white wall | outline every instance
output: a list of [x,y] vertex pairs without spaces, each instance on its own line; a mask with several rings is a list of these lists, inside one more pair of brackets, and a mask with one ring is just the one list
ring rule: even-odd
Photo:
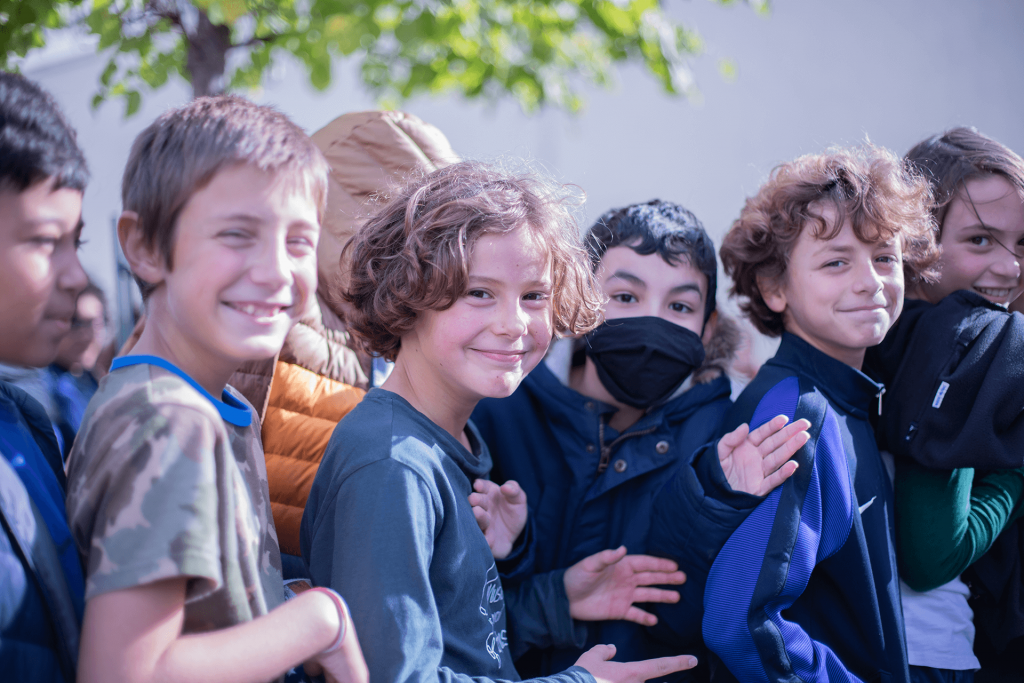
[[[902,153],[925,136],[959,124],[973,125],[1020,152],[1024,149],[1024,4],[1018,0],[831,0],[774,0],[772,15],[763,18],[743,6],[720,7],[708,2],[668,2],[669,10],[701,31],[709,53],[695,64],[704,102],[696,105],[661,94],[655,82],[636,67],[623,70],[613,91],[588,89],[586,111],[575,116],[556,111],[525,117],[513,102],[471,103],[455,98],[413,100],[403,108],[440,127],[463,156],[486,159],[522,155],[542,163],[560,179],[581,185],[588,193],[587,215],[591,220],[610,207],[659,197],[684,203],[701,218],[717,242],[739,210],[745,197],[756,190],[768,171],[779,162],[835,144],[854,144],[866,138]],[[114,283],[112,219],[118,211],[120,175],[133,137],[160,112],[187,99],[189,90],[180,82],[144,98],[141,113],[123,121],[120,103],[106,104],[94,113],[88,106],[105,59],[80,45],[55,49],[26,65],[26,72],[55,94],[78,130],[94,175],[85,199],[86,267],[110,294]],[[373,107],[373,101],[360,90],[353,65],[339,63],[334,84],[326,94],[313,91],[300,68],[290,63],[280,66],[263,91],[251,94],[256,100],[275,104],[312,132],[340,113]],[[718,76],[716,59],[725,57],[738,64],[738,79],[728,84]]]

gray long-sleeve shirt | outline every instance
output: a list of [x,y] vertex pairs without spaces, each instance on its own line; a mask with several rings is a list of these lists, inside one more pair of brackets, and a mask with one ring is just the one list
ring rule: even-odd
[[[467,430],[473,453],[396,394],[375,388],[337,427],[326,450],[310,494],[301,527],[301,547],[314,583],[337,589],[348,601],[372,679],[382,683],[519,680],[508,646],[504,594],[493,557],[468,503],[473,478],[486,477],[491,463],[488,451],[471,424]],[[591,674],[575,666],[561,674],[543,680],[560,683],[594,683]],[[564,630],[573,631],[566,603]]]

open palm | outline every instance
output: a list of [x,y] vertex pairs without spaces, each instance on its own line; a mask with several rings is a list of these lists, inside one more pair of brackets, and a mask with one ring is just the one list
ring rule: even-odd
[[785,415],[779,415],[750,433],[747,423],[719,439],[717,449],[722,469],[732,489],[758,496],[766,495],[786,480],[797,470],[798,464],[790,458],[809,440],[810,421],[802,419],[787,425],[788,419]]
[[565,572],[564,582],[570,605],[570,614],[575,619],[586,621],[626,620],[649,626],[657,623],[657,618],[633,604],[651,602],[674,603],[679,600],[679,592],[651,587],[658,585],[677,585],[685,582],[685,576],[671,560],[643,555],[627,555],[623,545],[617,549],[599,552],[580,561]]

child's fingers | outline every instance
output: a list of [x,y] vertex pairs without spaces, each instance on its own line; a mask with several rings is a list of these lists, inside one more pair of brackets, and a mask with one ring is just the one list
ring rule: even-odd
[[660,585],[679,585],[685,583],[686,579],[686,575],[681,571],[666,572],[652,571],[642,572],[633,575],[632,580],[635,586]]
[[633,605],[628,608],[623,618],[625,620],[647,626],[654,626],[658,620],[654,615]]
[[510,480],[501,485],[500,490],[502,495],[510,502],[515,504],[524,503],[526,502],[526,495],[525,493],[517,482],[513,480]]
[[626,556],[625,560],[634,572],[646,572],[650,571],[659,572],[673,572],[678,569],[678,565],[674,561],[664,558],[647,555],[636,554]]
[[632,663],[625,665],[634,668],[635,680],[644,681],[664,676],[673,673],[693,668],[697,665],[697,658],[690,655],[677,656],[646,660]]
[[759,446],[767,439],[783,429],[790,419],[785,415],[778,415],[751,432],[747,438],[754,446]]
[[646,587],[640,587],[633,590],[633,602],[638,603],[665,603],[672,604],[679,601],[680,595],[677,591]]
[[618,548],[601,551],[582,560],[583,566],[587,571],[596,573],[602,571],[608,567],[617,563],[626,555],[626,549],[624,545]]
[[489,501],[489,497],[487,494],[477,493],[473,493],[468,496],[468,500],[471,506],[487,508]]
[[490,514],[484,509],[480,507],[473,507],[472,510],[479,527],[483,530],[486,531],[490,524]]
[[728,433],[720,438],[717,445],[718,458],[722,459],[731,453],[747,438],[749,427],[745,422],[731,432]]
[[795,434],[780,446],[763,458],[762,463],[763,467],[762,471],[766,475],[776,470],[796,453],[806,444],[810,437],[808,432],[803,431]]
[[485,479],[480,478],[475,480],[473,484],[474,490],[479,493],[485,494],[499,487],[495,483]]
[[590,655],[596,656],[601,661],[610,661],[615,656],[616,648],[613,644],[597,644],[585,653],[581,659]]
[[798,434],[799,434],[810,428],[810,424],[805,418],[794,422],[788,425],[764,439],[759,448],[762,454],[767,454],[781,447],[788,441]]
[[761,495],[765,495],[780,485],[792,475],[798,469],[798,464],[793,460],[789,460],[774,472],[765,478],[762,487]]

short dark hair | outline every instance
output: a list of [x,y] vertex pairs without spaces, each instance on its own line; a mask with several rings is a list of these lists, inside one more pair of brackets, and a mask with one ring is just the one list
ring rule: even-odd
[[353,307],[346,322],[364,348],[393,361],[399,353],[402,336],[413,329],[421,311],[449,309],[466,291],[473,245],[482,235],[504,235],[520,229],[531,231],[549,251],[552,273],[552,320],[555,333],[577,335],[590,331],[599,323],[603,302],[581,243],[578,226],[567,207],[567,190],[535,174],[514,174],[477,162],[466,161],[455,163],[418,178],[397,190],[346,246],[342,258],[351,252],[353,267],[351,277],[341,297]]
[[84,154],[78,146],[75,131],[66,120],[52,96],[30,80],[19,74],[0,71],[0,190],[12,190],[19,193],[38,182],[51,177],[55,179],[53,189],[68,188],[84,192],[89,176]]
[[717,263],[714,246],[702,224],[693,213],[680,205],[658,199],[611,210],[602,215],[589,230],[586,236],[586,243],[593,269],[597,269],[607,249],[624,245],[641,255],[659,254],[668,264],[675,266],[684,260],[705,275],[708,285],[705,304],[704,321],[709,319],[716,306],[717,274]]
[[[287,173],[308,192],[318,209],[318,218],[322,220],[327,193],[328,166],[322,154],[309,137],[284,114],[269,106],[257,105],[237,95],[198,98],[181,107],[165,113],[138,135],[133,144],[122,180],[123,209],[138,213],[139,227],[144,243],[162,255],[168,268],[173,268],[172,257],[177,219],[192,195],[207,185],[220,170],[238,164],[249,164],[262,171]],[[153,286],[136,278],[145,299],[153,290]]]
[[[724,237],[720,253],[725,273],[733,279],[732,295],[744,297],[740,307],[759,331],[769,336],[781,336],[784,330],[784,316],[770,309],[763,297],[758,280],[780,283],[786,275],[790,253],[803,230],[809,229],[816,238],[826,240],[836,238],[848,218],[856,236],[861,242],[870,243],[899,238],[902,244],[904,277],[908,283],[936,280],[935,264],[939,256],[929,211],[931,200],[929,184],[892,152],[871,145],[858,148],[835,148],[823,154],[806,155],[776,167],[756,195],[747,199],[739,217]],[[835,216],[831,223],[821,214],[826,207],[835,208]]]
[[937,236],[941,237],[942,225],[950,204],[967,181],[987,175],[1001,175],[1016,189],[1019,196],[1024,200],[1024,160],[1004,145],[982,134],[972,127],[957,127],[940,134],[932,136],[914,146],[906,155],[906,160],[929,181],[934,197],[932,209]]

